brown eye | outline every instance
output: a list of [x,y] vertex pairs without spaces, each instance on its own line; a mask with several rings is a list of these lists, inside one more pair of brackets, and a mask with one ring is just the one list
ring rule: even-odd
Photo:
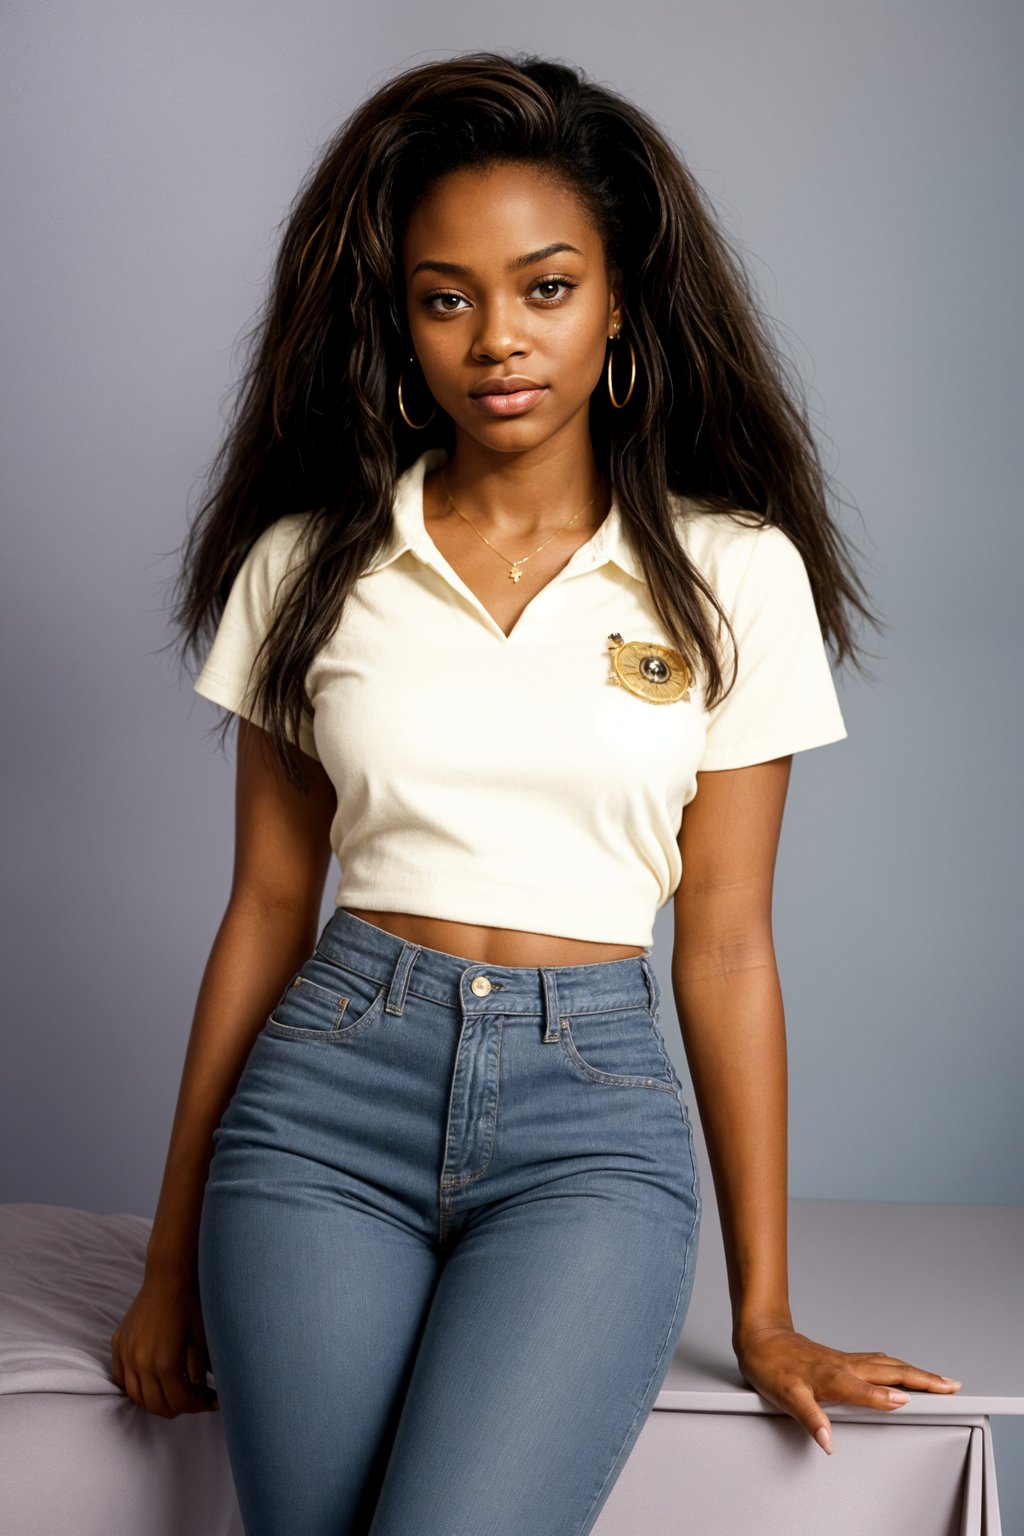
[[[532,292],[544,291],[540,292],[541,302],[548,304],[555,304],[564,302],[570,291],[579,285],[567,279],[551,278],[539,280],[533,287]],[[565,290],[560,294],[558,290]]]
[[463,296],[454,291],[441,291],[425,295],[422,301],[424,307],[436,313],[451,314],[458,312],[455,306],[462,300]]

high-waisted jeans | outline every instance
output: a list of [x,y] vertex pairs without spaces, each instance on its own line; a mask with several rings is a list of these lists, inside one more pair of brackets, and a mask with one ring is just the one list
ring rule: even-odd
[[648,956],[568,966],[504,967],[416,945],[337,908],[258,1035],[215,1136],[198,1238],[201,1307],[231,1467],[247,1536],[582,1536],[594,1526],[655,1401],[681,1334],[692,1288],[701,1210],[698,1169],[684,1093],[658,1025],[660,990]]

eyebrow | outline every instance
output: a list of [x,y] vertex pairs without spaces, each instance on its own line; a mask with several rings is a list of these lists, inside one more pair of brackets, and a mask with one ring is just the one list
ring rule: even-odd
[[[511,272],[518,271],[562,251],[568,251],[583,255],[578,248],[566,242],[555,242],[539,249],[514,258],[507,265],[507,270]],[[471,269],[456,263],[430,259],[426,259],[417,263],[410,273],[410,279],[421,271],[426,270],[459,277],[471,276]]]

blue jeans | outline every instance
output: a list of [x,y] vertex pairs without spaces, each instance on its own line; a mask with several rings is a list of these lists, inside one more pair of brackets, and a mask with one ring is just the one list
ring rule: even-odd
[[687,1106],[657,1022],[660,991],[648,955],[572,966],[503,967],[412,944],[338,907],[261,1030],[217,1130],[201,1216],[198,1261],[202,1312],[234,1481],[248,1536],[582,1536],[591,1530],[653,1406],[682,1331],[693,1282],[702,1198]]

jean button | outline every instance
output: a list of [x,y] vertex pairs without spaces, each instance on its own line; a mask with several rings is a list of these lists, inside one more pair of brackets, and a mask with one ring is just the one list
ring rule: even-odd
[[489,994],[492,989],[492,983],[486,976],[481,975],[474,978],[470,985],[474,994],[481,997]]

